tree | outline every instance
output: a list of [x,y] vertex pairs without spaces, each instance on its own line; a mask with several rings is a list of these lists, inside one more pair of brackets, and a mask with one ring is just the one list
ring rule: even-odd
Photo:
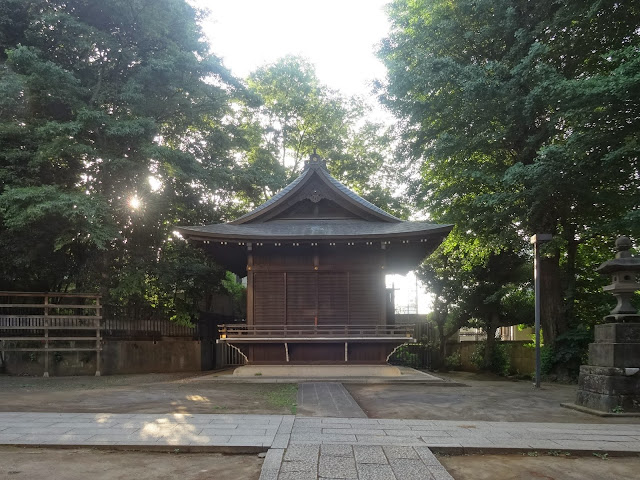
[[169,242],[174,225],[208,223],[225,218],[231,208],[236,167],[230,151],[245,136],[240,126],[227,121],[233,100],[244,97],[243,87],[210,51],[197,24],[200,14],[182,0],[109,0],[98,2],[87,0],[0,0],[0,50],[0,247],[5,253],[0,260],[0,288],[98,290],[120,301],[162,302],[175,316],[183,312],[177,290],[191,298],[184,301],[191,306],[205,285],[193,280],[221,278],[223,273],[205,263],[192,249]]
[[420,268],[418,274],[434,297],[433,308],[430,318],[438,327],[440,357],[445,358],[446,341],[462,327],[482,328],[487,334],[484,363],[484,367],[491,370],[496,331],[498,327],[533,323],[533,296],[529,274],[529,266],[528,258],[520,252],[506,250],[496,253],[484,247],[479,239],[463,233],[456,228]]
[[[280,171],[274,164],[274,159],[279,159],[280,166],[287,171],[289,180],[300,172],[303,162],[315,151],[328,160],[328,168],[334,176],[368,200],[379,205],[385,205],[390,212],[406,217],[409,212],[399,199],[392,195],[395,174],[390,167],[394,135],[390,128],[367,119],[371,109],[362,99],[355,97],[348,98],[322,84],[317,77],[313,65],[301,57],[287,56],[252,72],[247,81],[249,89],[262,103],[256,113],[254,123],[261,125],[263,129],[262,141],[252,150],[260,153],[264,165],[278,172],[278,180],[283,180]],[[274,189],[269,189],[260,200],[265,201]]]
[[507,247],[519,252],[528,234],[552,233],[556,239],[543,251],[543,302],[542,323],[546,345],[553,347],[557,339],[581,322],[597,322],[595,315],[579,319],[576,310],[578,299],[578,273],[597,265],[582,266],[581,246],[625,231],[640,234],[637,212],[640,201],[638,153],[640,67],[640,11],[636,4],[597,0],[586,2],[479,0],[395,0],[389,10],[393,30],[378,52],[388,69],[387,82],[380,86],[381,99],[405,122],[404,142],[412,158],[422,162],[422,178],[415,195],[437,220],[457,223],[461,231],[471,231],[496,253]]

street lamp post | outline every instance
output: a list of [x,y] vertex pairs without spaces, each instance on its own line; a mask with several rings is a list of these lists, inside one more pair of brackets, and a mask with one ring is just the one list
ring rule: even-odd
[[541,304],[540,285],[541,281],[540,276],[540,244],[551,241],[553,235],[549,234],[536,234],[531,237],[530,240],[534,247],[534,273],[535,295],[535,363],[536,367],[535,374],[535,388],[540,388],[541,366],[540,343],[540,318]]

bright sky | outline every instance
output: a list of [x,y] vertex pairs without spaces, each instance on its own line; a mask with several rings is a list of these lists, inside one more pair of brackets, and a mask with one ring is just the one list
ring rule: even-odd
[[[210,10],[210,15],[202,26],[215,54],[223,59],[224,64],[236,77],[245,78],[253,71],[288,54],[303,56],[315,65],[317,74],[321,82],[348,95],[358,95],[371,99],[371,82],[376,79],[382,79],[385,74],[384,65],[375,57],[376,44],[387,35],[389,26],[384,7],[391,0],[323,0],[315,2],[299,0],[189,0],[193,5]],[[387,277],[387,287],[396,287],[396,309],[414,309],[416,302],[416,279],[411,273],[405,277],[395,275]],[[430,312],[430,299],[418,283],[418,313]],[[376,112],[376,119],[391,119],[388,115]]]
[[329,87],[340,90],[345,94],[370,95],[370,81],[384,76],[385,70],[374,54],[376,44],[388,33],[388,22],[383,6],[390,0],[324,0],[315,2],[299,0],[190,0],[194,5],[207,8],[212,13],[203,26],[215,54],[223,58],[224,63],[236,76],[244,78],[255,69],[288,54],[301,55],[310,60],[316,67],[319,79]]

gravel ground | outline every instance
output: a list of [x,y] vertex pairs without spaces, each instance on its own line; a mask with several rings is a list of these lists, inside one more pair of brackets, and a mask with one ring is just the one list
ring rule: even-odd
[[126,479],[147,480],[203,480],[207,479],[224,480],[253,480],[259,478],[263,460],[256,455],[187,454],[96,450],[92,449],[51,449],[0,447],[0,479],[15,480],[51,479],[64,480],[122,480]]
[[134,413],[241,413],[264,414],[290,414],[295,411],[297,388],[292,384],[244,383],[240,384],[208,380],[206,374],[166,374],[120,375],[97,377],[22,377],[0,376],[0,411]]

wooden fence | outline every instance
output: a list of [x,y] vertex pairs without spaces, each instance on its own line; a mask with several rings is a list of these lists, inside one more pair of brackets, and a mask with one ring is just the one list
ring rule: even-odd
[[44,352],[44,376],[49,377],[49,352],[76,352],[87,351],[96,352],[96,376],[100,376],[101,326],[101,312],[100,295],[90,294],[42,293],[26,292],[0,292],[0,352]]

